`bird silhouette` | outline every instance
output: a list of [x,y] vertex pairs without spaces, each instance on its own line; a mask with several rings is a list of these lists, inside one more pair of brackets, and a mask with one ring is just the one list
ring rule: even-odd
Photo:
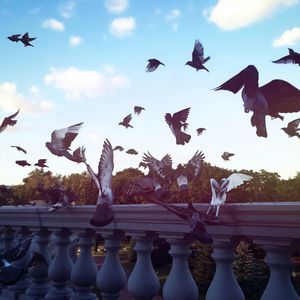
[[281,128],[289,137],[298,136],[296,137],[300,138],[300,128],[298,128],[298,127],[300,123],[300,118],[298,118],[288,123],[286,127]]
[[15,42],[21,41],[20,40],[20,38],[18,38],[22,35],[20,34],[15,34],[7,37],[10,41]]
[[271,62],[281,64],[286,64],[290,63],[297,64],[300,66],[300,53],[294,51],[293,49],[289,48],[288,47],[289,53],[289,54],[277,60]]
[[202,134],[206,129],[207,128],[201,128],[201,127],[197,129],[196,130],[198,136]]
[[11,147],[15,148],[19,151],[23,152],[23,153],[27,154],[27,151],[23,148],[19,146],[16,146],[12,145]]
[[132,115],[130,114],[125,117],[123,119],[118,125],[122,125],[123,126],[127,129],[129,127],[133,128],[134,127],[130,124],[129,124],[132,118]]
[[170,113],[166,113],[165,116],[165,120],[166,122],[169,126],[172,132],[176,139],[176,144],[180,145],[184,145],[184,144],[189,142],[191,138],[192,137],[188,134],[182,131],[181,128],[186,129],[188,125],[186,122],[190,111],[190,107],[185,109],[184,109],[175,113],[172,116]]
[[270,115],[273,118],[279,118],[283,121],[283,117],[278,113],[287,113],[300,111],[300,90],[283,80],[276,79],[260,87],[258,85],[259,74],[258,71],[254,65],[250,65],[218,87],[214,89],[215,91],[222,90],[227,90],[236,93],[243,87],[242,93],[242,97],[244,104],[244,111],[247,113],[253,110],[253,114],[251,118],[251,124],[256,127],[256,135],[262,137],[267,137],[267,132],[265,119],[266,115]]
[[236,154],[224,151],[222,155],[220,156],[222,157],[224,161],[228,161],[231,159],[228,159]]
[[162,62],[158,60],[153,58],[154,59],[148,59],[148,65],[146,67],[146,72],[152,72],[154,71],[159,67],[157,66],[161,65],[165,66]]
[[196,40],[194,46],[194,48],[192,54],[192,61],[190,61],[186,62],[186,65],[188,65],[196,69],[196,71],[203,69],[209,72],[209,71],[204,65],[210,58],[209,56],[205,58],[204,57],[204,50],[202,45],[199,40]]
[[138,153],[135,149],[131,148],[132,149],[129,149],[125,152],[132,155],[138,155]]
[[7,117],[5,117],[1,125],[0,126],[0,133],[8,127],[6,126],[14,126],[17,122],[17,120],[12,120],[18,115],[19,111],[19,108],[18,111],[15,113]]
[[139,163],[139,168],[142,167],[145,169],[148,167],[148,164],[147,164],[142,161]]
[[30,46],[33,47],[33,46],[30,42],[36,39],[37,38],[30,38],[28,32],[26,33],[22,36],[20,40],[24,45],[24,47]]
[[117,150],[122,151],[125,149],[121,146],[119,144],[117,147],[116,145],[113,149],[113,151]]
[[39,159],[37,163],[34,164],[34,166],[37,166],[43,168],[47,167],[48,169],[48,166],[46,164],[47,159]]
[[23,167],[26,166],[31,166],[31,164],[30,164],[25,160],[16,160],[15,163]]
[[143,111],[141,110],[145,110],[146,109],[140,106],[134,106],[134,113],[137,115],[141,115],[139,114]]

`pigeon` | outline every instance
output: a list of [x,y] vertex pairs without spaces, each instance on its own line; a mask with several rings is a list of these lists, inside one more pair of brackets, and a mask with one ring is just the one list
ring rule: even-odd
[[190,61],[186,62],[186,65],[188,65],[196,69],[196,71],[203,69],[209,72],[209,71],[204,65],[210,58],[209,56],[205,58],[204,57],[204,50],[202,45],[199,40],[196,40],[194,46],[194,48],[192,54],[192,61]]
[[77,162],[82,162],[80,154],[82,148],[77,148],[72,154],[69,152],[70,148],[69,148],[71,144],[78,134],[78,132],[81,127],[83,123],[79,123],[68,127],[53,131],[51,135],[51,142],[46,142],[45,144],[49,151],[53,154],[60,157],[63,156],[69,159],[70,160]]
[[230,159],[229,160],[230,157],[236,155],[234,153],[230,153],[225,151],[221,156],[222,157],[224,161],[229,161]]
[[129,149],[125,152],[132,155],[138,155],[138,153],[135,149],[131,148],[132,149]]
[[290,63],[297,64],[300,66],[300,53],[295,52],[293,49],[289,48],[288,47],[289,53],[289,54],[277,60],[271,62],[281,64],[286,64]]
[[117,150],[122,151],[125,149],[121,146],[119,144],[117,147],[116,145],[113,149],[113,151]]
[[186,108],[173,114],[173,116],[169,113],[165,113],[165,120],[167,124],[168,124],[172,132],[176,139],[176,144],[179,145],[184,145],[184,144],[189,142],[191,138],[192,137],[188,134],[182,131],[181,128],[183,127],[184,131],[186,129],[188,125],[186,122],[187,119],[190,111],[190,108]]
[[92,178],[98,189],[98,197],[97,202],[96,211],[94,215],[90,221],[91,225],[98,227],[105,226],[113,221],[113,212],[111,207],[113,203],[114,199],[112,188],[112,174],[114,166],[113,155],[113,149],[111,144],[107,138],[104,142],[102,151],[100,159],[98,166],[98,174],[94,173],[94,172],[88,163],[86,162],[85,153],[83,153],[83,160],[86,166],[88,172]]
[[43,168],[47,167],[48,169],[48,166],[46,164],[47,159],[39,159],[37,163],[34,164],[34,166],[37,166]]
[[31,166],[31,164],[30,164],[25,160],[16,160],[15,163],[23,167],[26,166]]
[[212,194],[211,202],[207,212],[208,215],[212,207],[216,210],[215,216],[218,217],[218,216],[220,205],[224,204],[224,203],[226,199],[227,192],[237,187],[245,182],[250,180],[254,177],[241,173],[233,173],[227,178],[223,178],[219,184],[216,180],[212,178],[210,179]]
[[298,128],[300,123],[300,118],[298,118],[288,123],[286,127],[281,128],[289,137],[298,136],[296,137],[300,138],[300,128]]
[[145,110],[145,108],[138,106],[134,106],[134,113],[137,115],[141,115],[139,114],[143,111],[141,110]]
[[119,125],[120,125],[124,126],[127,130],[128,127],[134,128],[133,127],[131,124],[129,124],[132,118],[132,115],[130,114],[128,115],[125,117],[124,117],[123,121],[119,122],[118,126]]
[[19,109],[17,112],[12,115],[9,116],[4,118],[4,119],[1,125],[0,126],[0,133],[8,127],[6,126],[14,126],[17,122],[17,120],[12,120],[18,115],[19,111]]
[[20,40],[20,38],[18,38],[22,35],[20,34],[15,34],[7,37],[10,41],[15,42],[21,41]]
[[206,129],[207,128],[198,128],[196,131],[198,136],[202,134]]
[[27,154],[27,151],[21,147],[19,146],[10,146],[14,148],[15,148],[19,151],[23,152],[23,153]]
[[251,124],[256,127],[256,134],[260,137],[267,137],[267,132],[265,120],[266,115],[269,115],[273,118],[279,118],[283,121],[283,117],[279,113],[283,113],[296,112],[300,111],[300,90],[283,80],[276,79],[260,87],[258,85],[258,78],[259,76],[258,71],[254,65],[249,65],[236,75],[218,87],[214,89],[215,91],[222,90],[227,90],[236,93],[243,87],[242,93],[242,97],[244,104],[244,111],[248,113],[253,110],[253,114],[251,118]]
[[148,59],[148,64],[146,68],[146,72],[152,72],[156,70],[157,69],[159,65],[161,65],[165,66],[162,62],[158,60],[153,58],[154,59]]
[[20,40],[24,45],[24,47],[30,46],[33,47],[33,46],[30,42],[36,39],[37,38],[30,38],[28,32],[26,33],[22,36]]

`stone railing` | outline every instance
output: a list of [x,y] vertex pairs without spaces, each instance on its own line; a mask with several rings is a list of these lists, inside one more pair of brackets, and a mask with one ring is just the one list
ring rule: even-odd
[[[199,300],[199,292],[188,266],[187,260],[190,253],[190,244],[194,241],[189,234],[190,228],[189,224],[172,213],[157,205],[152,205],[114,205],[114,222],[103,228],[96,228],[90,225],[89,221],[95,210],[95,206],[84,206],[61,208],[54,212],[50,212],[44,207],[0,207],[0,227],[2,231],[1,240],[8,244],[12,241],[14,231],[22,238],[32,234],[36,251],[44,255],[48,264],[47,269],[41,267],[34,271],[24,272],[22,278],[12,286],[1,286],[0,299],[74,299],[98,299],[93,289],[94,285],[101,291],[102,299],[120,299],[120,293],[126,284],[132,299],[152,299],[159,293],[160,287],[159,280],[151,262],[152,242],[159,237],[165,239],[170,245],[170,253],[173,259],[170,272],[162,289],[164,300]],[[266,253],[265,260],[270,272],[268,283],[261,298],[265,300],[288,300],[300,299],[290,280],[291,254],[293,247],[300,240],[300,203],[275,203],[225,204],[220,211],[221,223],[217,225],[207,225],[207,230],[213,241],[213,258],[216,264],[216,271],[204,299],[211,300],[225,300],[246,299],[238,284],[231,265],[235,259],[233,248],[233,240],[239,237],[246,237],[262,247]],[[120,262],[119,253],[121,238],[130,235],[134,241],[137,258],[133,271],[127,276]],[[106,255],[103,265],[98,268],[92,255],[92,249],[95,233],[100,233],[105,240]],[[68,250],[71,243],[71,237],[75,234],[79,239],[80,253],[76,261],[72,261]],[[51,233],[54,233],[56,249],[54,258],[50,259],[48,248]],[[28,251],[24,257],[13,263],[26,269],[32,254]],[[208,206],[204,204],[196,204],[195,207],[200,211],[205,212]]]

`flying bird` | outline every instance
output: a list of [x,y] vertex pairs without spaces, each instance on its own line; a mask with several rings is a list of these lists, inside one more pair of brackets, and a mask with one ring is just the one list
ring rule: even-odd
[[23,152],[23,153],[27,154],[27,151],[21,147],[19,146],[13,146],[15,145],[11,146],[11,147],[15,148],[19,151]]
[[266,115],[283,120],[283,117],[278,113],[283,113],[296,112],[300,111],[300,92],[297,88],[285,81],[276,79],[260,87],[258,85],[259,74],[258,71],[254,65],[250,65],[218,87],[214,89],[215,91],[222,90],[227,90],[236,93],[242,88],[242,97],[244,104],[244,110],[246,113],[253,112],[251,119],[251,124],[256,127],[256,135],[262,137],[267,137],[267,132],[265,119]]
[[15,42],[21,41],[20,40],[20,38],[18,38],[22,35],[20,34],[15,34],[7,37],[10,41]]
[[133,128],[134,127],[130,124],[129,124],[132,118],[132,115],[130,114],[125,117],[123,119],[118,125],[122,125],[123,126],[127,129],[129,127]]
[[198,128],[196,131],[198,136],[202,134],[206,129],[207,128]]
[[117,150],[122,151],[125,149],[121,146],[119,144],[117,147],[116,145],[113,149],[113,151]]
[[289,48],[288,47],[289,53],[289,54],[277,60],[271,62],[281,64],[286,64],[290,63],[297,64],[300,66],[300,53],[295,52],[293,49]]
[[24,47],[30,46],[33,47],[33,46],[30,42],[36,39],[37,38],[30,38],[28,32],[26,33],[22,36],[20,40],[24,45]]
[[132,155],[138,155],[138,153],[135,149],[131,148],[132,149],[129,149],[125,152]]
[[145,169],[148,167],[148,164],[147,164],[142,161],[139,163],[139,168],[142,167]]
[[37,163],[34,164],[34,166],[37,166],[43,168],[47,167],[48,169],[48,166],[46,164],[47,159],[39,159]]
[[139,114],[143,111],[141,110],[145,110],[146,109],[140,106],[134,106],[134,113],[137,115],[141,115]]
[[224,161],[229,161],[230,159],[229,158],[235,155],[234,153],[230,153],[225,151],[221,156],[222,157]]
[[281,128],[289,137],[298,136],[296,137],[300,138],[300,130],[299,126],[300,122],[300,118],[298,118],[288,123],[286,127]]
[[156,59],[148,59],[148,65],[146,67],[146,72],[151,72],[155,71],[158,67],[160,65],[166,66],[162,63],[162,62]]
[[26,166],[31,166],[31,164],[30,164],[25,160],[16,160],[15,163],[23,167]]
[[14,126],[17,122],[17,120],[12,120],[18,115],[19,111],[19,109],[17,112],[7,117],[5,117],[1,125],[0,126],[0,133],[8,127],[6,126]]
[[204,65],[210,58],[210,56],[204,58],[204,50],[202,45],[199,40],[196,40],[194,46],[194,48],[192,54],[192,61],[190,61],[186,62],[186,65],[188,65],[196,69],[196,71],[203,69],[209,72],[209,71]]
[[176,139],[176,144],[180,145],[184,145],[184,144],[189,142],[192,136],[182,131],[181,128],[186,129],[188,125],[186,122],[190,111],[190,107],[185,109],[184,109],[173,114],[173,116],[169,113],[165,113],[165,120],[166,122],[169,126],[172,132]]

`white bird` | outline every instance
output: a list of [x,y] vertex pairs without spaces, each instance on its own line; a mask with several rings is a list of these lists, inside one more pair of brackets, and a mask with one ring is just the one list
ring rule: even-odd
[[226,200],[227,193],[231,190],[237,187],[245,182],[250,180],[254,177],[241,173],[234,173],[229,176],[229,177],[221,179],[220,185],[215,179],[211,178],[210,180],[212,192],[212,197],[210,205],[207,212],[207,215],[212,207],[217,210],[215,216],[217,217],[218,215],[220,206],[224,204]]

